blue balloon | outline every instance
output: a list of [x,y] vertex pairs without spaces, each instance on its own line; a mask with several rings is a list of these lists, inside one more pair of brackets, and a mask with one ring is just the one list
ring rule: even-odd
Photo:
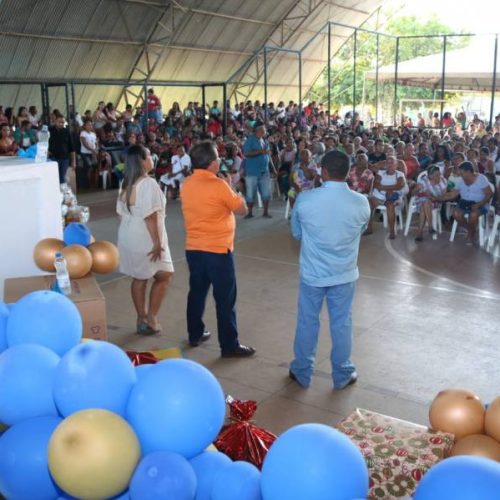
[[130,498],[133,500],[161,500],[165,499],[180,500],[194,500],[196,492],[196,476],[192,466],[184,457],[176,453],[162,451],[149,454],[142,459],[135,471],[129,486]]
[[211,500],[212,492],[216,476],[220,470],[231,464],[231,458],[220,452],[216,452],[206,451],[190,460],[190,463],[195,473],[197,480],[197,487],[195,500]]
[[148,370],[154,366],[153,364],[145,364],[143,365],[139,365],[135,367],[135,370],[137,378],[142,377]]
[[6,499],[26,499],[51,500],[58,497],[58,490],[49,473],[47,458],[48,443],[54,430],[63,421],[57,417],[39,417],[22,421],[7,430],[0,438],[0,492]]
[[364,458],[356,446],[343,434],[328,426],[320,424],[304,424],[293,427],[280,436],[271,447],[265,458],[262,470],[262,492],[264,500],[304,500],[341,500],[367,497],[369,480],[367,467]]
[[463,500],[470,500],[474,499],[483,500],[496,499],[500,498],[500,463],[482,457],[466,456],[457,456],[445,460],[432,467],[424,476],[418,486],[413,500],[440,500],[444,499]]
[[45,347],[32,344],[26,344],[9,348],[0,355],[0,422],[9,425],[14,425],[22,420],[45,416],[58,416],[52,393],[52,389],[57,366],[60,360],[59,356]]
[[41,345],[53,350],[57,355],[61,356],[74,346],[79,344],[82,336],[82,320],[79,312],[73,302],[63,295],[52,291],[35,291],[21,298],[12,308],[7,324],[7,341],[10,348],[15,345],[28,343]]
[[184,359],[169,359],[158,363],[144,373],[139,379],[131,392],[127,409],[127,419],[134,429],[140,441],[142,450],[146,454],[155,451],[170,451],[178,453],[189,459],[200,453],[214,441],[224,423],[225,407],[223,390],[214,375],[200,364]]
[[92,235],[88,227],[83,224],[79,223],[69,223],[64,230],[63,238],[65,245],[79,244],[86,247],[90,244]]
[[60,414],[66,417],[80,410],[94,408],[105,409],[124,416],[130,392],[136,381],[136,373],[130,360],[123,350],[113,344],[102,341],[93,341],[77,345],[62,357],[56,372],[54,384],[54,399]]
[[0,301],[0,353],[4,351],[8,347],[7,342],[6,333],[7,323],[10,312],[10,310],[6,304]]
[[247,462],[241,461],[236,461],[220,469],[215,478],[211,495],[211,500],[261,500],[261,473],[255,466]]

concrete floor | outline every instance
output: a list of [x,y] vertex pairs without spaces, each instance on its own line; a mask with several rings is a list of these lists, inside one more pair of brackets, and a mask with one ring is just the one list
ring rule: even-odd
[[[288,363],[291,358],[295,324],[298,274],[298,246],[289,235],[288,224],[284,219],[284,203],[276,200],[272,207],[273,219],[239,220],[235,252],[238,282],[238,316],[241,341],[258,349],[255,358],[240,360],[220,360],[215,334],[209,342],[195,349],[188,348],[186,341],[185,308],[188,278],[187,266],[184,259],[184,234],[179,202],[171,202],[167,208],[167,226],[176,274],[161,313],[163,334],[148,338],[138,337],[134,332],[135,314],[129,293],[130,280],[117,273],[99,278],[107,303],[110,340],[126,349],[145,350],[179,346],[188,358],[202,363],[218,377],[226,392],[236,398],[256,400],[259,404],[256,422],[277,434],[298,423],[319,422],[334,425],[358,406],[426,425],[428,404],[439,390],[451,387],[463,387],[473,390],[486,402],[500,394],[500,365],[498,361],[498,321],[500,317],[500,267],[498,259],[478,249],[464,246],[464,235],[458,235],[454,243],[448,243],[448,234],[441,235],[438,241],[427,240],[417,247],[412,237],[405,238],[400,234],[396,240],[389,242],[380,223],[373,236],[363,238],[359,264],[361,275],[358,285],[353,315],[355,339],[353,356],[360,378],[356,385],[339,392],[332,391],[329,358],[330,343],[325,310],[317,360],[317,371],[310,389],[301,389],[288,378]],[[91,207],[91,228],[96,238],[116,241],[118,220],[114,213],[116,191],[79,195],[79,202]],[[213,302],[209,301],[206,313],[206,324],[214,334],[216,326]]]

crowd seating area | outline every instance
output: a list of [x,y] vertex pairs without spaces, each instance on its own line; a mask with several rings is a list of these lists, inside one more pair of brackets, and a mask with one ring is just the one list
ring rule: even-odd
[[[217,143],[223,175],[229,175],[236,190],[245,191],[245,161],[242,146],[257,124],[265,124],[270,156],[272,192],[284,200],[283,215],[287,218],[300,191],[315,188],[321,184],[320,158],[328,151],[338,150],[348,154],[352,167],[348,180],[349,187],[369,197],[375,220],[381,218],[391,238],[397,237],[398,228],[407,236],[412,226],[412,217],[418,213],[419,219],[414,236],[417,242],[423,241],[426,224],[431,239],[436,239],[443,228],[449,229],[453,241],[458,228],[463,225],[467,232],[467,243],[489,248],[494,245],[500,223],[500,213],[497,187],[500,180],[500,121],[489,127],[475,115],[469,121],[463,112],[454,118],[447,112],[440,121],[438,114],[430,110],[428,119],[420,116],[415,124],[403,116],[399,127],[389,127],[373,122],[365,124],[357,113],[348,113],[342,117],[335,113],[330,116],[322,104],[313,102],[302,108],[294,102],[267,105],[258,101],[222,106],[216,101],[205,107],[190,101],[184,109],[175,102],[167,113],[151,88],[146,107],[134,110],[129,104],[121,113],[110,103],[99,102],[95,111],[87,110],[83,114],[70,109],[69,124],[78,158],[76,174],[79,189],[117,187],[121,179],[128,148],[132,144],[142,144],[151,150],[155,164],[155,175],[170,199],[177,198],[182,181],[190,172],[189,149],[200,140],[211,139]],[[12,108],[0,107],[0,155],[15,155],[20,148],[27,148],[37,141],[36,131],[43,121],[35,106],[20,107],[16,116]],[[472,190],[485,195],[481,200],[467,200],[466,193]],[[49,114],[51,126],[61,113],[55,109]],[[365,234],[370,234],[374,229],[371,223]]]

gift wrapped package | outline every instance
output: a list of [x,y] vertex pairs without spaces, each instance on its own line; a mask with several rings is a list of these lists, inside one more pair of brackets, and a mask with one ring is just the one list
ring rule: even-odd
[[254,401],[245,401],[235,400],[229,395],[226,400],[230,410],[229,421],[222,429],[214,443],[215,447],[220,451],[224,453],[234,460],[245,461],[249,462],[261,469],[266,454],[272,444],[276,439],[275,435],[263,429],[258,427],[253,423],[252,419],[257,409],[257,403]]
[[369,499],[394,499],[411,498],[419,482],[427,470],[441,460],[447,457],[453,445],[454,439],[453,434],[431,431],[426,427],[362,409],[358,409],[337,425],[339,430],[348,436],[359,448],[365,458],[369,470],[370,480]]

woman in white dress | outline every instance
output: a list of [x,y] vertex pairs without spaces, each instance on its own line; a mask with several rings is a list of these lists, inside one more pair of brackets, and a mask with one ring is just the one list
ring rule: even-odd
[[[389,231],[389,239],[395,239],[395,228],[396,220],[395,207],[402,204],[406,183],[405,175],[401,171],[397,170],[397,158],[393,155],[388,155],[386,161],[386,170],[379,170],[375,178],[373,191],[369,199],[370,205],[372,212],[380,205],[385,205],[387,212]],[[371,217],[366,233],[370,235],[373,231]]]
[[[121,218],[118,236],[118,246],[120,254],[120,272],[132,277],[131,292],[134,305],[137,312],[137,333],[147,335],[161,332],[161,327],[158,321],[158,313],[173,275],[174,270],[169,248],[165,222],[166,199],[156,181],[147,174],[154,168],[150,152],[142,146],[129,147],[124,174],[124,179],[117,203],[117,212]],[[153,277],[148,306],[146,302],[147,283]]]

